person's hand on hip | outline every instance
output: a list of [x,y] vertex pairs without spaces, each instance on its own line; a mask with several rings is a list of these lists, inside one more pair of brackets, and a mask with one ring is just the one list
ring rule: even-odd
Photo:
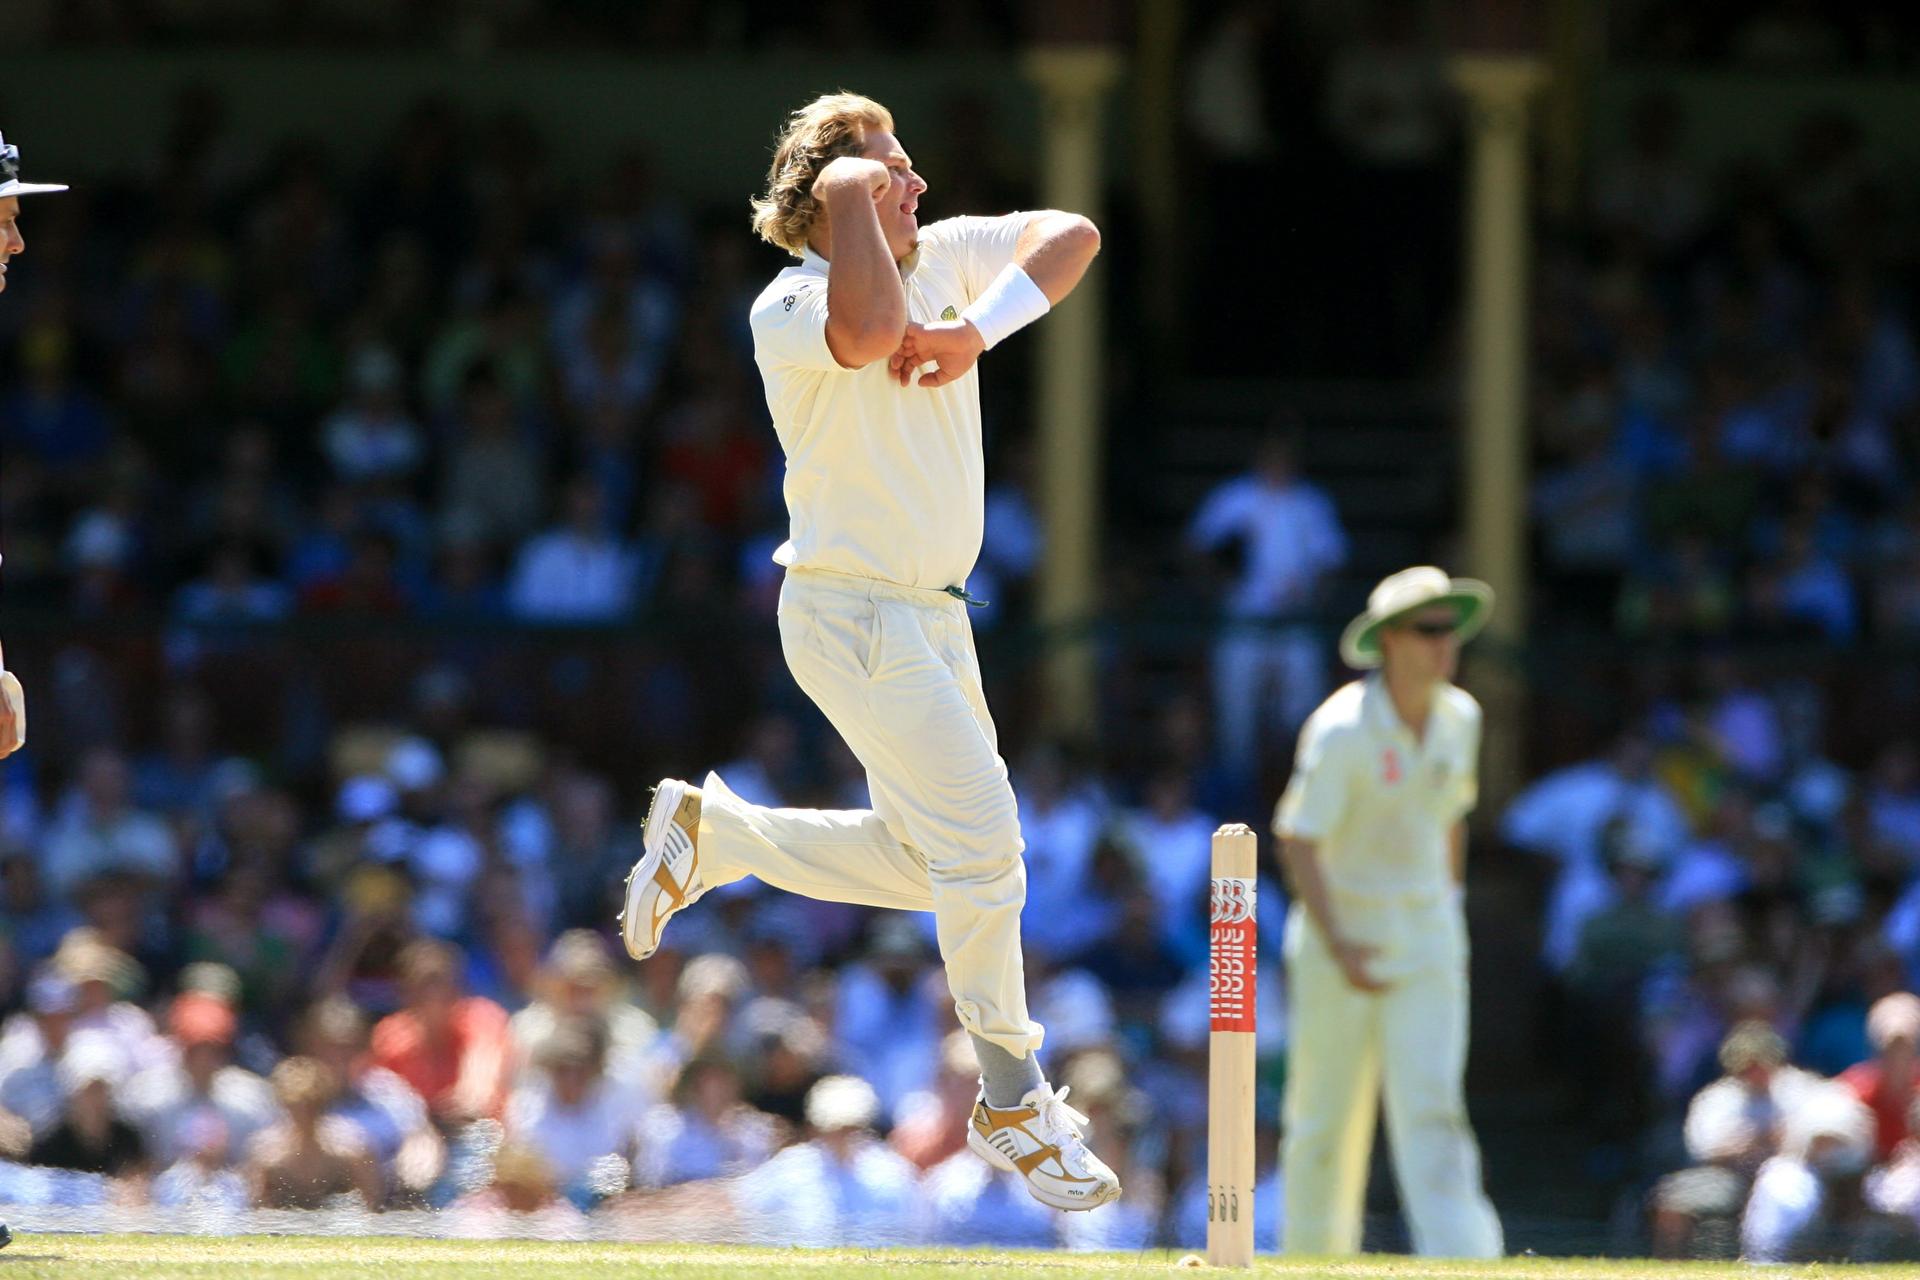
[[1386,990],[1386,984],[1373,978],[1367,968],[1368,962],[1379,952],[1377,947],[1342,940],[1331,942],[1329,949],[1349,985],[1362,992],[1377,993]]

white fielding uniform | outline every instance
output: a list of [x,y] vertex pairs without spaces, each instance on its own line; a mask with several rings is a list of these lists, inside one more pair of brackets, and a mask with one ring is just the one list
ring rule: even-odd
[[[809,250],[801,263],[782,272],[754,303],[750,323],[772,419],[787,460],[785,488],[792,537],[774,555],[788,569],[778,605],[782,648],[796,681],[841,734],[867,771],[873,811],[772,809],[745,803],[711,773],[706,780],[699,836],[701,877],[710,887],[749,876],[813,898],[933,913],[958,1017],[965,1028],[1020,1057],[1040,1046],[1043,1030],[1028,1017],[1020,934],[1026,879],[1015,799],[985,702],[966,604],[945,590],[963,587],[980,551],[984,518],[984,473],[977,368],[944,388],[900,387],[883,359],[858,370],[842,369],[827,346],[828,263]],[[902,265],[910,319],[924,323],[958,316],[1011,261],[1026,214],[954,218],[922,228],[918,249]]]
[[1334,1255],[1358,1252],[1377,1104],[1383,1094],[1395,1173],[1417,1253],[1428,1256],[1498,1257],[1504,1248],[1500,1223],[1482,1188],[1480,1160],[1464,1106],[1463,1084],[1468,1032],[1468,946],[1463,912],[1449,866],[1449,831],[1476,803],[1481,710],[1470,694],[1448,683],[1438,689],[1422,742],[1401,721],[1378,675],[1341,687],[1318,708],[1302,730],[1294,773],[1274,815],[1275,834],[1313,842],[1337,924],[1349,941],[1378,948],[1367,969],[1388,990],[1369,994],[1351,987],[1301,903],[1289,914],[1285,950],[1289,987],[1289,1066],[1283,1112],[1284,1246],[1289,1254]]

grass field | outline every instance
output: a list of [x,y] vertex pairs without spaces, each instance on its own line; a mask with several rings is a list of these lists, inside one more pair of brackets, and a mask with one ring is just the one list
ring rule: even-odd
[[[394,1280],[721,1280],[848,1275],[912,1279],[1029,1275],[1047,1280],[1136,1275],[1186,1275],[1173,1253],[1107,1255],[941,1250],[785,1250],[754,1248],[262,1236],[27,1235],[0,1254],[0,1277],[97,1277],[101,1280],[200,1280],[366,1277]],[[1331,1280],[1480,1280],[1606,1280],[1663,1277],[1832,1277],[1845,1280],[1920,1279],[1920,1267],[1844,1266],[1779,1267],[1517,1258],[1495,1263],[1437,1263],[1378,1254],[1363,1260],[1332,1262],[1262,1259],[1254,1273],[1263,1277],[1327,1277]]]

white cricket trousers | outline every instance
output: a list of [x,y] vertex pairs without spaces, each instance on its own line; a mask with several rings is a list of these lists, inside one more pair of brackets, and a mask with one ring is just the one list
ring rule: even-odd
[[[1466,1113],[1462,1086],[1469,1035],[1466,930],[1458,904],[1430,899],[1384,906],[1386,918],[1355,924],[1358,940],[1382,947],[1374,976],[1390,983],[1385,993],[1366,994],[1348,984],[1319,932],[1297,903],[1289,914],[1286,945],[1289,1011],[1288,1070],[1283,1108],[1284,1250],[1292,1255],[1342,1255],[1358,1252],[1377,1109],[1383,1096],[1392,1162],[1416,1254],[1439,1257],[1492,1258],[1503,1254],[1502,1226],[1482,1187],[1480,1156]],[[1354,906],[1336,895],[1336,911]]]
[[1043,1031],[1028,1017],[1020,929],[1027,880],[1015,799],[985,701],[966,603],[947,594],[830,572],[790,569],[782,586],[778,614],[783,651],[795,680],[842,736],[866,770],[873,810],[770,809],[745,803],[712,773],[705,780],[699,847],[701,877],[710,887],[752,875],[775,887],[818,899],[932,913],[958,1018],[965,1029],[1021,1058],[1040,1047]]

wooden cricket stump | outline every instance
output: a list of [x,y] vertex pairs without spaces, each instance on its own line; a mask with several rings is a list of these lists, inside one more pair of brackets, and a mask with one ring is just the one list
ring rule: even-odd
[[1208,1223],[1206,1261],[1213,1266],[1251,1267],[1254,1253],[1255,1094],[1256,901],[1257,843],[1254,831],[1242,824],[1221,825],[1212,838],[1210,954],[1210,1020],[1208,1122]]

